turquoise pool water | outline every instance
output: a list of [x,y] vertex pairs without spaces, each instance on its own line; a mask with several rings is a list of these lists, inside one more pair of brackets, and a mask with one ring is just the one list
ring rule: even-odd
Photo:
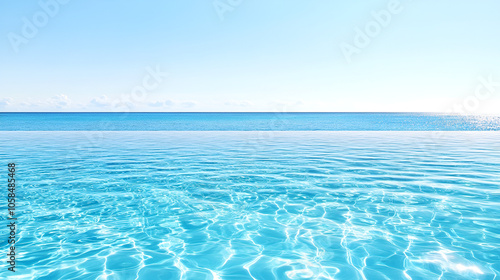
[[[0,164],[15,162],[17,166],[19,223],[18,271],[15,275],[21,279],[499,279],[500,268],[500,132],[407,132],[389,131],[373,132],[249,131],[245,132],[201,131],[125,132],[56,131],[40,132],[2,131],[0,135]],[[0,278],[11,276],[3,265]],[[7,236],[7,228],[1,226],[1,237]],[[6,241],[2,246],[2,253],[7,251]]]

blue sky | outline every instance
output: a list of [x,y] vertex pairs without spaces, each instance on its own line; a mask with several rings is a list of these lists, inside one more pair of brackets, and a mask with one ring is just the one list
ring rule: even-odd
[[365,1],[331,1],[265,0],[127,1],[59,1],[53,0],[31,1],[14,1],[0,0],[0,85],[0,111],[281,111],[435,111],[462,113],[498,113],[500,106],[500,32],[499,1]]

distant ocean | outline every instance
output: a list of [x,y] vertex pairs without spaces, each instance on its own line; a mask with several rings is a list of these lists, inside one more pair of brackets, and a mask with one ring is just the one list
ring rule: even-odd
[[[143,113],[120,114],[99,113],[1,113],[0,121],[0,165],[4,167],[0,179],[7,183],[7,164],[16,163],[16,211],[18,227],[16,278],[23,279],[199,279],[205,280],[330,279],[366,280],[377,279],[498,279],[500,275],[500,125],[499,117],[470,117],[434,114],[372,113]],[[0,236],[5,239],[8,235],[5,201]],[[11,276],[4,266],[0,278]],[[3,242],[2,252],[7,252],[7,242]]]
[[0,130],[7,131],[483,131],[500,130],[500,116],[470,116],[423,113],[0,113]]

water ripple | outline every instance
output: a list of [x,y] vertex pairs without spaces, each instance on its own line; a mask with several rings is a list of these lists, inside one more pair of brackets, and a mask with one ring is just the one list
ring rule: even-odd
[[[445,132],[437,139],[428,132],[275,132],[264,140],[255,132],[105,132],[98,144],[89,141],[84,132],[5,132],[0,135],[1,164],[13,161],[18,165],[20,223],[19,248],[19,279],[493,279],[500,275],[500,176],[500,135],[496,132]],[[2,226],[1,234],[6,237],[7,231]]]

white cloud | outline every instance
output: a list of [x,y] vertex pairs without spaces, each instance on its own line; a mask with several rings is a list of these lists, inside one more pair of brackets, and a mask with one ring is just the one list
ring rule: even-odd
[[182,102],[181,105],[182,107],[191,108],[195,106],[196,104],[195,102],[189,101],[185,101],[187,102]]
[[155,101],[148,103],[149,106],[154,107],[169,107],[174,105],[176,103],[170,100],[166,100],[164,101]]
[[243,101],[228,101],[224,103],[227,106],[247,107],[254,105],[252,102],[245,100],[241,100]]
[[170,107],[168,106],[172,106],[176,103],[170,100],[167,100],[164,102],[165,106]]
[[66,108],[71,105],[72,102],[71,101],[67,96],[63,94],[59,94],[48,99],[47,102],[49,106],[52,106],[58,108]]
[[162,107],[164,106],[164,102],[160,101],[156,101],[154,102],[150,102],[148,105],[152,107]]
[[41,101],[24,101],[18,104],[20,105],[18,106],[23,107],[28,107],[33,108],[40,107],[42,103]]
[[111,103],[109,99],[106,95],[102,95],[102,96],[95,98],[94,98],[90,101],[90,105],[92,105],[98,107],[105,107],[110,105]]
[[0,100],[0,108],[1,108],[11,105],[12,101],[12,98],[3,98],[1,99]]
[[274,101],[268,103],[268,105],[272,108],[272,112],[273,111],[285,112],[308,111],[304,109],[306,104],[303,101],[299,100],[276,100]]

